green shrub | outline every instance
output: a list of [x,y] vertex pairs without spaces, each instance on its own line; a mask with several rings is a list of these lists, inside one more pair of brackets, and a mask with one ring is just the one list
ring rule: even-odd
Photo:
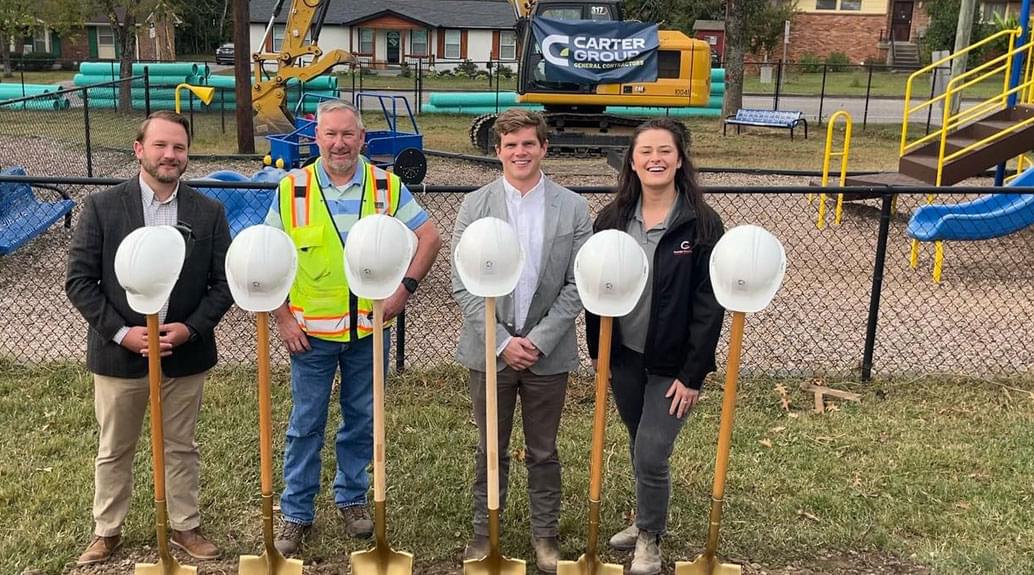
[[827,56],[825,63],[827,66],[829,72],[843,72],[848,70],[850,66],[850,60],[846,54],[841,52],[833,52]]
[[823,67],[823,62],[818,56],[809,52],[801,55],[799,62],[801,72],[806,73],[814,73],[821,72]]
[[466,76],[470,78],[476,78],[479,71],[477,65],[469,59],[465,59],[462,63],[456,66],[453,72],[457,75]]

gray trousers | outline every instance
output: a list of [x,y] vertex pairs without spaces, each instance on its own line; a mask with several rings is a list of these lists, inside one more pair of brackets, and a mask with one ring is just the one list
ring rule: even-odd
[[677,437],[688,414],[681,419],[668,414],[672,398],[666,398],[665,394],[675,378],[646,374],[642,354],[619,345],[614,351],[611,369],[612,375],[611,386],[619,413],[629,433],[632,460],[636,481],[636,527],[660,536],[666,532],[670,494],[669,460]]
[[[568,373],[540,376],[526,370],[519,372],[507,367],[497,374],[500,510],[505,510],[510,458],[509,447],[517,398],[521,400],[523,429],[525,438],[525,463],[528,474],[528,490],[532,536],[537,537],[557,537],[562,496],[561,489],[561,466],[558,456],[556,441],[568,380]],[[470,387],[474,416],[479,432],[479,441],[475,459],[474,506],[474,534],[488,536],[487,503],[487,479],[485,417],[485,372],[470,370]]]

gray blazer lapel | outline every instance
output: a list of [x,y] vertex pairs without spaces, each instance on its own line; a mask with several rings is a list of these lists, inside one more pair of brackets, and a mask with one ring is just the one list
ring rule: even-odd
[[544,233],[541,257],[539,268],[538,283],[541,284],[546,271],[546,266],[549,260],[551,252],[550,248],[556,235],[560,214],[560,193],[550,180],[546,179],[544,183],[545,203],[545,211],[543,223],[543,233]]
[[129,219],[129,231],[144,226],[143,208],[141,196],[142,191],[139,182],[139,176],[135,176],[127,182],[127,185],[122,194],[122,202]]
[[193,228],[196,224],[195,217],[195,213],[197,210],[197,199],[195,191],[181,183],[177,194],[178,198],[177,217],[178,223],[181,222],[188,224]]

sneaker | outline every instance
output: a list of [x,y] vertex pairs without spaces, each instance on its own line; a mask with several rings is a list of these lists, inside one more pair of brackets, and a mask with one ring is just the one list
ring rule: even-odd
[[629,575],[655,575],[660,573],[662,568],[662,560],[660,548],[660,537],[649,532],[641,530],[636,542],[633,558],[629,571]]
[[121,546],[121,535],[115,535],[108,537],[94,536],[86,550],[82,553],[77,561],[77,566],[89,565],[103,562],[108,560],[116,549]]
[[199,528],[182,531],[173,530],[170,540],[173,545],[180,548],[193,558],[201,560],[208,560],[217,559],[220,553],[217,547],[204,536]]
[[365,504],[345,507],[340,507],[339,510],[345,525],[345,530],[348,535],[354,538],[370,538],[373,534],[373,522]]
[[274,543],[275,548],[284,556],[290,556],[297,555],[300,551],[303,539],[306,537],[311,529],[311,525],[305,525],[285,520],[281,526]]
[[557,569],[557,565],[560,555],[558,540],[556,536],[552,537],[532,537],[532,544],[535,552],[536,566],[541,573],[552,574],[556,573]]
[[609,541],[609,546],[614,549],[622,551],[631,551],[635,549],[639,533],[639,530],[634,524],[628,527],[612,536]]
[[487,556],[489,552],[489,539],[487,535],[479,535],[475,534],[474,538],[466,545],[463,555],[463,560],[480,560]]

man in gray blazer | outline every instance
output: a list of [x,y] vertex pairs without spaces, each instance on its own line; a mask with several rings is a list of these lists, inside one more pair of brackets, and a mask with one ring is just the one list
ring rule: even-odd
[[198,501],[200,455],[194,438],[205,376],[218,360],[213,329],[233,302],[224,272],[224,258],[231,239],[222,205],[178,182],[188,163],[189,123],[183,116],[167,111],[156,112],[141,124],[133,149],[141,165],[139,176],[87,197],[79,214],[67,263],[66,294],[89,324],[87,339],[87,367],[94,375],[94,400],[100,440],[95,464],[94,535],[77,563],[83,565],[107,561],[121,542],[121,531],[131,500],[133,458],[149,399],[146,319],[131,308],[114,272],[115,253],[122,240],[135,229],[147,225],[179,225],[188,235],[188,252],[179,279],[159,316],[168,508],[173,544],[197,559],[215,559],[219,550],[201,534]]
[[[517,232],[526,260],[518,285],[511,295],[497,299],[497,314],[498,396],[501,508],[505,508],[509,462],[509,443],[517,397],[521,399],[532,538],[539,571],[555,573],[559,552],[557,540],[561,497],[561,468],[555,444],[570,371],[579,366],[575,321],[583,309],[574,283],[573,266],[577,251],[593,232],[586,199],[546,178],[539,167],[547,151],[546,124],[539,114],[515,108],[502,113],[494,124],[496,150],[503,167],[503,177],[465,196],[454,230],[452,244],[454,250],[467,225],[487,215],[508,221]],[[479,559],[488,553],[486,444],[485,430],[484,300],[466,291],[454,267],[452,275],[453,293],[462,309],[464,321],[456,358],[470,371],[470,391],[479,433],[474,490],[474,538],[465,550],[464,559]]]

